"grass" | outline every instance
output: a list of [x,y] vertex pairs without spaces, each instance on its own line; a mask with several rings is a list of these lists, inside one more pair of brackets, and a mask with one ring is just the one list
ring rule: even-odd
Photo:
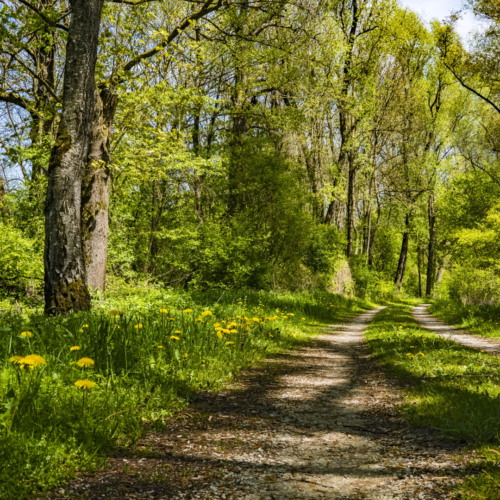
[[[192,393],[202,390],[219,390],[240,371],[280,352],[306,342],[322,324],[341,320],[370,306],[366,303],[329,294],[301,295],[251,292],[175,293],[149,287],[112,289],[105,297],[97,297],[93,312],[54,318],[46,317],[36,311],[21,315],[7,312],[0,316],[0,471],[0,499],[22,499],[36,496],[62,483],[79,471],[88,472],[102,464],[111,447],[132,445],[147,429],[160,428],[165,417],[186,406]],[[74,385],[82,379],[95,387],[84,390]],[[38,358],[25,358],[31,355],[41,356],[45,364]],[[88,363],[79,362],[82,358],[90,358]]]
[[479,306],[467,305],[457,301],[445,300],[434,300],[428,310],[428,311],[446,323],[469,331],[472,333],[492,338],[500,338],[500,306],[490,305]]
[[412,425],[433,427],[449,438],[463,441],[477,450],[483,472],[479,475],[466,480],[459,490],[462,499],[487,499],[500,498],[500,470],[498,466],[500,455],[500,438],[499,434],[500,416],[500,359],[471,349],[439,337],[424,329],[420,328],[411,316],[411,306],[400,304],[391,306],[378,314],[368,329],[366,335],[373,355],[389,373],[406,383],[406,401],[401,407],[402,412]]

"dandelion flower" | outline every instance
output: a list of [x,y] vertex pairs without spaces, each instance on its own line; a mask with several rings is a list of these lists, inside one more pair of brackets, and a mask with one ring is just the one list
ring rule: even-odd
[[171,336],[170,339],[177,340],[179,340],[179,337],[173,336]]
[[230,333],[237,333],[237,330],[236,329],[232,329],[231,328]]
[[110,309],[109,314],[112,316],[118,316],[120,315],[120,311],[119,311],[115,309],[111,310]]
[[175,318],[169,318],[169,321],[175,321]]
[[255,317],[251,319],[255,322],[260,322],[260,318],[257,318]]
[[419,356],[420,355],[424,357],[426,356],[421,352],[419,352]]
[[138,324],[133,328],[138,329],[142,329],[143,327],[143,325],[142,324]]
[[302,320],[305,320],[305,318],[302,318]]
[[251,328],[249,327],[246,328],[247,332],[251,332]]
[[168,310],[164,308],[162,308],[161,310],[160,308],[160,313],[163,313],[164,314],[168,312]]
[[186,309],[182,312],[185,313],[189,313],[193,312],[192,309]]
[[85,331],[82,329],[80,329],[79,332],[82,333]]
[[234,342],[228,341],[230,342],[226,342],[227,345],[234,345]]
[[177,330],[173,333],[177,334],[181,334],[182,332],[179,330]]
[[70,351],[76,351],[80,350],[80,347],[78,346],[72,346],[71,348],[70,346]]
[[26,331],[21,333],[21,336],[25,338],[31,338],[33,336],[32,332]]
[[163,346],[158,346],[159,349],[163,349]]
[[188,354],[186,352],[185,355],[186,359],[188,356]]
[[20,364],[19,362],[24,358],[21,356],[17,356],[17,355],[10,358],[9,357],[9,362],[11,362],[15,364]]
[[79,388],[83,390],[88,390],[96,387],[98,385],[93,382],[88,380],[78,380],[74,385]]
[[30,362],[29,364],[34,366],[35,367],[41,366],[46,364],[46,360],[41,356],[36,354],[32,354],[25,357],[24,360],[29,360]]
[[203,323],[204,322],[202,318],[200,317],[196,319],[196,322],[200,322]]
[[217,331],[217,335],[219,339],[222,339],[223,337],[223,335],[221,331]]
[[241,302],[238,302],[239,305],[243,304],[243,302],[239,301]]
[[75,364],[83,368],[89,368],[93,366],[94,366],[95,362],[91,359],[86,357],[82,358]]
[[215,328],[220,327],[220,323],[216,322],[214,325]]
[[88,328],[89,326],[90,325],[86,324],[82,326],[85,328]]
[[203,316],[211,316],[213,315],[211,311],[205,311],[200,314]]

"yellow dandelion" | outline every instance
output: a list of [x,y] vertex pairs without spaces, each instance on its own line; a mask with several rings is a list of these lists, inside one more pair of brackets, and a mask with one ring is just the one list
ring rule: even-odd
[[138,324],[133,328],[138,329],[142,329],[143,327],[143,325],[142,324]]
[[241,302],[238,302],[239,305],[243,304],[243,302],[239,301]]
[[271,334],[268,335],[271,337],[273,337],[273,335]]
[[171,336],[170,339],[176,340],[180,340],[179,337],[175,336]]
[[227,345],[234,345],[234,342],[228,341],[230,342],[226,342]]
[[85,328],[88,328],[89,326],[90,325],[86,324],[82,326]]
[[158,346],[159,349],[163,349],[163,346]]
[[255,317],[251,319],[255,322],[260,322],[260,318],[257,318]]
[[80,347],[78,346],[72,346],[71,348],[70,346],[70,351],[76,351],[80,350]]
[[307,318],[302,318],[302,320],[305,320]]
[[217,331],[217,335],[219,339],[222,339],[223,337],[223,335],[221,331]]
[[247,332],[251,332],[251,328],[249,327],[247,327],[246,330]]
[[185,358],[189,357],[188,356],[188,353],[185,353]]
[[161,310],[160,308],[160,313],[163,313],[164,314],[168,312],[168,310],[164,308],[162,308]]
[[200,318],[202,317],[198,318],[194,321],[199,322],[203,323],[204,322],[202,318]]
[[237,329],[232,329],[231,328],[230,333],[237,333]]
[[179,330],[177,330],[173,333],[177,334],[181,334],[182,332]]
[[23,331],[20,335],[25,338],[31,338],[33,336],[32,332],[26,331],[24,333]]
[[17,356],[17,355],[10,358],[9,357],[9,362],[11,362],[15,364],[20,364],[20,360],[24,359],[23,358],[22,356]]
[[110,310],[109,313],[112,316],[119,316],[121,314],[119,310],[113,309],[114,310]]
[[83,368],[89,368],[93,366],[94,366],[95,362],[91,359],[86,357],[82,358],[75,364]]
[[175,321],[175,318],[169,318],[169,321]]
[[80,329],[79,332],[82,333],[85,331],[82,329]]
[[25,357],[24,360],[29,360],[30,362],[29,364],[34,366],[35,367],[41,366],[46,364],[46,360],[41,356],[36,354],[32,354]]
[[96,387],[98,385],[93,382],[88,380],[78,380],[74,385],[79,388],[83,390],[88,390]]
[[186,309],[182,312],[185,313],[189,313],[193,312],[192,309]]
[[423,357],[425,357],[425,355],[421,352],[417,353]]
[[214,326],[215,328],[220,327],[220,322],[219,324],[218,322],[214,324]]
[[211,311],[208,310],[203,312],[200,314],[203,316],[211,316],[213,315]]

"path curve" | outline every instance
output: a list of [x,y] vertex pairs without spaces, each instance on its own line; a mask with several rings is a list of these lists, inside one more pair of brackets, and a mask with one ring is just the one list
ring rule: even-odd
[[457,473],[464,465],[455,461],[457,445],[440,439],[436,431],[412,428],[400,418],[395,406],[402,401],[400,391],[388,380],[370,357],[363,332],[381,308],[360,314],[345,324],[322,329],[322,335],[305,346],[267,361],[265,367],[241,374],[239,385],[222,393],[204,393],[199,395],[184,412],[168,420],[166,432],[150,432],[134,449],[115,454],[107,467],[95,475],[78,479],[48,498],[124,499],[277,500],[349,499],[387,500],[392,499],[452,499],[450,490],[457,481]]
[[446,324],[433,316],[426,311],[430,304],[425,304],[420,306],[416,306],[412,312],[415,319],[421,326],[431,331],[435,334],[444,338],[474,349],[483,351],[496,356],[500,356],[500,341],[477,335],[471,333]]

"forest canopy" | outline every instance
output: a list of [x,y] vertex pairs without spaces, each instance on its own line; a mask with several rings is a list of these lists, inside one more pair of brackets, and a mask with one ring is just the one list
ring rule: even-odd
[[0,301],[44,304],[48,314],[91,308],[91,294],[113,284],[139,282],[186,289],[321,290],[357,296],[386,298],[398,294],[450,297],[469,303],[493,303],[499,300],[500,168],[499,6],[497,0],[470,0],[466,7],[482,20],[481,29],[464,42],[454,28],[460,13],[429,24],[394,0],[1,0],[0,57]]

